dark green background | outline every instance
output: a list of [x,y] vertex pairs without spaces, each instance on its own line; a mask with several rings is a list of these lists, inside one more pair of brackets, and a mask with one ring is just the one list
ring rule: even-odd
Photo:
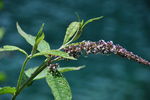
[[[0,26],[5,28],[6,32],[4,38],[0,42],[0,46],[8,44],[18,46],[24,49],[29,52],[31,50],[31,46],[26,43],[25,41],[17,32],[15,24],[18,21],[23,29],[28,33],[35,35],[40,27],[42,23],[45,23],[45,31],[46,39],[50,44],[53,49],[57,48],[61,45],[65,31],[69,23],[73,21],[77,20],[75,12],[78,12],[81,17],[86,20],[90,18],[101,16],[106,16],[102,20],[89,24],[86,28],[83,35],[79,41],[86,40],[99,41],[97,40],[103,39],[107,41],[112,40],[115,44],[119,44],[123,46],[129,50],[145,58],[150,60],[150,1],[148,0],[4,0],[4,8],[0,12]],[[60,62],[63,66],[71,66],[88,65],[85,69],[79,71],[73,72],[69,72],[65,74],[72,88],[73,96],[73,100],[150,100],[150,68],[141,64],[125,59],[115,55],[108,55],[110,56],[102,55],[91,55],[87,58],[81,57],[78,61]],[[0,56],[0,71],[7,73],[7,79],[4,83],[0,83],[0,86],[9,86],[7,85],[15,86],[22,63],[25,57],[21,54],[17,52],[13,52],[11,53],[6,53],[6,56]],[[28,88],[19,96],[18,96],[17,100],[53,100],[52,95],[47,85],[44,80],[34,82],[32,87]],[[37,58],[28,63],[28,68],[36,66],[41,63],[42,58]],[[0,96],[0,100],[10,100],[10,95],[3,95],[5,96]]]

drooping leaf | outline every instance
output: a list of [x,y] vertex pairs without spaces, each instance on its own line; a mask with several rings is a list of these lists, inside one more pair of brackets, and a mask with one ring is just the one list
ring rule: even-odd
[[32,50],[32,54],[35,54],[37,50],[39,44],[43,39],[44,41],[44,38],[45,36],[43,31],[44,25],[43,23],[39,31],[36,36],[35,41],[35,43]]
[[[22,30],[18,23],[15,25],[17,25],[17,29],[19,34],[31,45],[34,46],[36,37],[26,33]],[[50,50],[50,47],[48,43],[44,40],[42,40],[39,44],[37,49],[40,51]]]
[[70,41],[68,40],[72,40],[71,39],[76,33],[79,29],[80,25],[80,22],[72,22],[67,29],[66,33],[63,44],[67,44],[66,43]]
[[47,51],[42,51],[33,55],[32,57],[40,56],[45,55],[49,55],[58,56],[68,59],[76,60],[74,57],[70,56],[68,55],[70,54],[57,50],[49,50]]
[[21,52],[27,56],[29,55],[24,51],[24,50],[19,48],[19,47],[9,45],[5,45],[5,46],[2,47],[4,48],[0,48],[0,52],[5,51],[16,51],[16,50]]
[[[85,67],[86,66],[80,66],[76,67],[62,67],[58,68],[58,71],[62,73],[72,71],[76,71],[81,69]],[[46,77],[46,76],[48,69],[47,67],[46,69],[45,69],[34,78],[34,80],[38,80]],[[31,68],[25,71],[25,75],[28,77],[30,77],[35,71],[38,67],[33,67],[35,68]]]
[[52,92],[55,99],[56,100],[72,100],[72,95],[70,87],[67,81],[59,71],[55,72],[48,72],[46,77],[46,81],[51,89]]
[[0,95],[7,94],[12,94],[12,95],[16,92],[16,88],[14,87],[0,87]]

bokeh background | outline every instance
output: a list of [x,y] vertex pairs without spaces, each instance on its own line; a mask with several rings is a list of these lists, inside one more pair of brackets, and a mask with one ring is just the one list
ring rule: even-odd
[[[6,45],[6,44],[19,46],[20,48],[24,49],[29,53],[31,46],[27,44],[23,38],[17,33],[16,26],[16,22],[18,21],[25,32],[35,35],[40,27],[42,23],[45,23],[45,29],[46,41],[48,41],[53,49],[57,48],[61,45],[67,27],[70,22],[77,20],[75,12],[78,12],[81,18],[86,20],[90,18],[101,16],[105,16],[102,20],[89,24],[84,31],[84,33],[78,41],[87,40],[97,41],[103,39],[107,41],[112,40],[115,44],[119,44],[123,46],[129,50],[149,60],[150,60],[150,0],[0,0],[0,20],[1,34],[5,31],[5,35],[1,35],[2,39],[0,41],[0,46]],[[102,55],[91,55],[87,57],[81,57],[78,61],[60,62],[61,66],[75,66],[86,65],[87,67],[79,71],[64,73],[71,86],[73,94],[73,100],[140,100],[150,100],[150,69],[148,67],[115,55],[108,55],[110,56]],[[1,76],[4,81],[0,81],[0,86],[9,86],[7,85],[15,86],[22,63],[25,58],[24,55],[17,52],[6,52],[0,54],[0,68]],[[17,100],[53,100],[52,95],[44,79],[34,82],[32,87],[25,89],[23,93],[19,96],[18,96]],[[43,58],[37,58],[30,61],[28,65],[28,68],[36,66],[42,62]],[[4,95],[0,96],[0,100],[10,100],[10,95]]]

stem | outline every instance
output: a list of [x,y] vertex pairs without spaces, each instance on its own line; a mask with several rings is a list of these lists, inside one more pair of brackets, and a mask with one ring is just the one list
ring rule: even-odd
[[20,73],[17,84],[16,90],[18,91],[19,88],[21,83],[22,79],[25,69],[27,63],[30,59],[29,55],[28,58],[27,56],[22,66],[22,68],[20,72]]

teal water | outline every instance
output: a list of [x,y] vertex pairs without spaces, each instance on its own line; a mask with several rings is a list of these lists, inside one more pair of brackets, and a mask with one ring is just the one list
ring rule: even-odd
[[[0,46],[8,44],[18,46],[24,49],[29,52],[32,48],[21,37],[17,32],[15,24],[18,21],[23,29],[28,33],[35,35],[42,23],[45,23],[45,31],[46,39],[50,44],[52,49],[58,48],[62,42],[65,31],[69,23],[77,19],[75,13],[78,12],[81,17],[86,20],[90,18],[101,16],[105,16],[103,20],[89,24],[86,28],[83,35],[79,41],[86,40],[99,41],[97,40],[103,39],[107,41],[112,40],[115,44],[119,44],[123,46],[129,50],[145,58],[150,60],[150,17],[150,4],[149,0],[82,0],[62,0],[64,1],[56,0],[4,0],[4,8],[0,12],[0,26],[5,28],[6,32],[4,38],[0,42]],[[62,66],[75,66],[84,65],[88,66],[84,69],[79,71],[65,73],[65,75],[70,84],[72,88],[73,96],[73,100],[140,100],[150,100],[150,95],[149,97],[150,89],[150,69],[146,66],[137,63],[114,55],[91,55],[88,57],[82,57],[77,61],[61,62]],[[0,71],[7,73],[7,79],[4,83],[0,83],[0,86],[9,86],[7,85],[15,86],[21,65],[24,59],[23,55],[17,52],[8,53],[4,56],[1,55],[0,60]],[[33,83],[32,87],[28,88],[19,96],[18,96],[17,100],[53,100],[52,95],[44,79]],[[36,66],[41,63],[42,58],[33,59],[28,65],[28,68]],[[0,96],[0,100],[10,100],[10,95],[4,95]]]

